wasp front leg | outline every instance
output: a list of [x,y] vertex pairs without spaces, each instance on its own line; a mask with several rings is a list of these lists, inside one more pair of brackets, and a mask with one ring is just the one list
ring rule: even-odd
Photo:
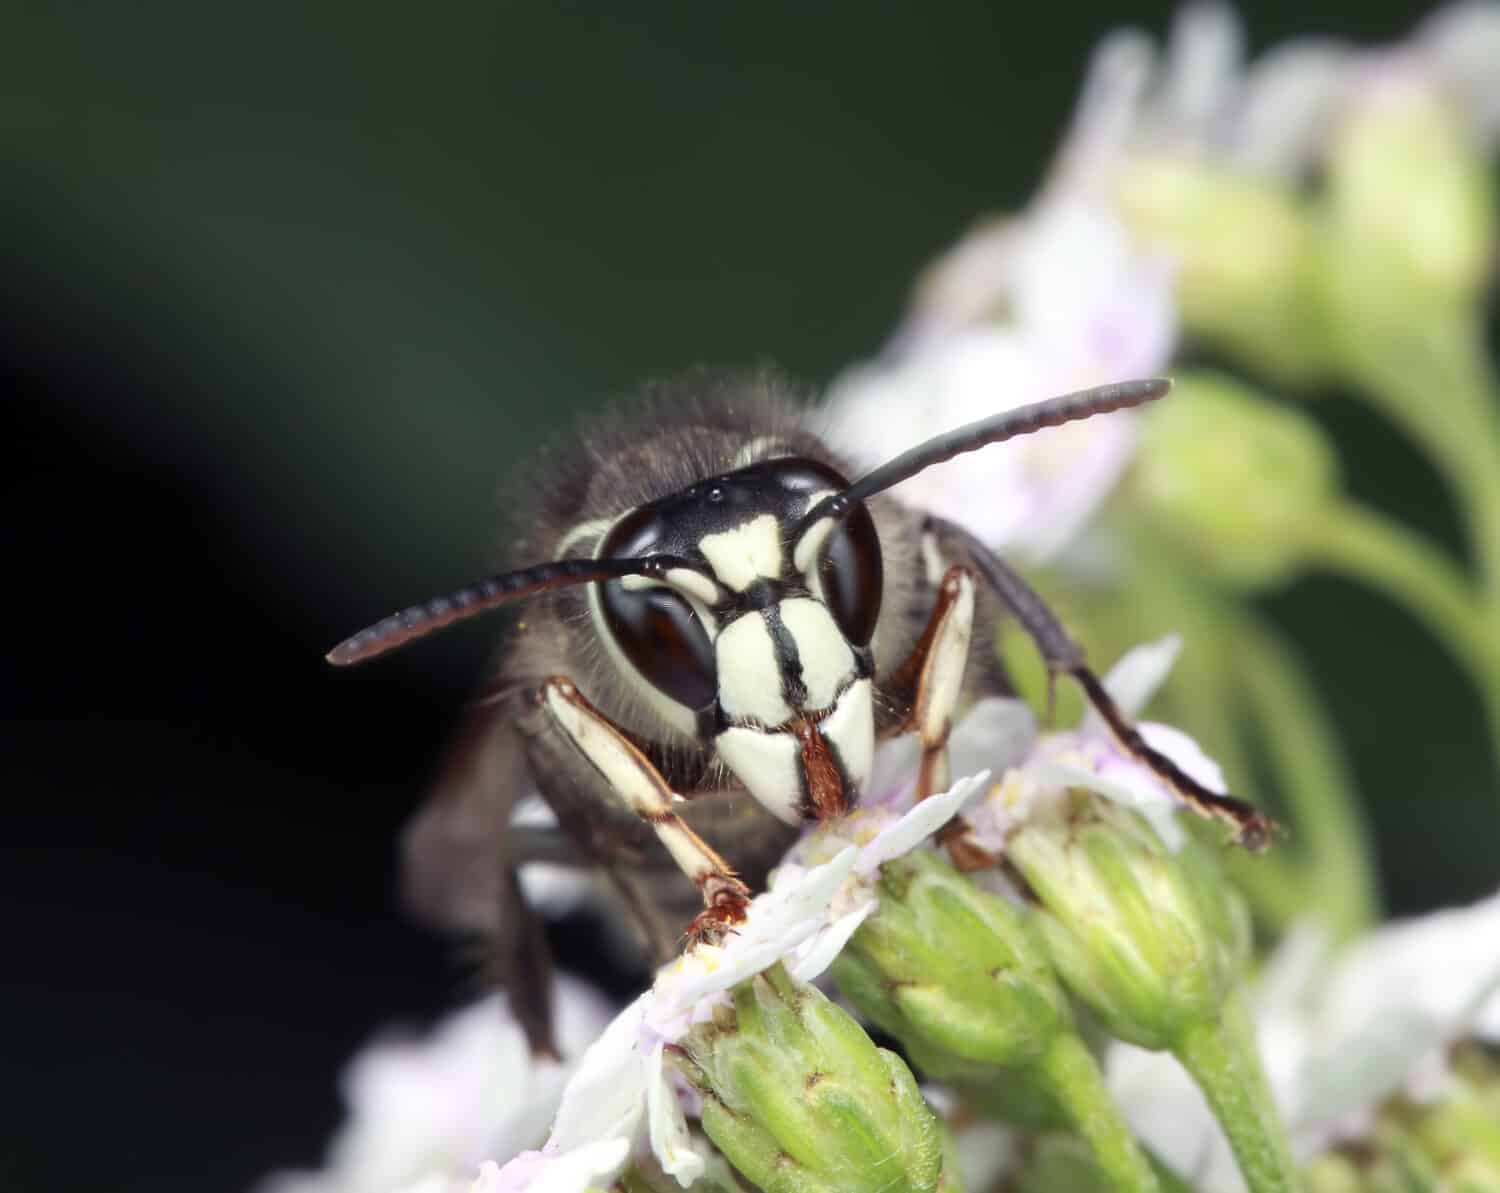
[[1077,684],[1122,750],[1152,770],[1186,805],[1202,816],[1217,818],[1233,827],[1238,843],[1253,851],[1264,849],[1269,843],[1275,824],[1260,810],[1230,795],[1209,790],[1188,775],[1169,758],[1148,744],[1086,663],[1083,650],[1030,585],[970,532],[944,519],[929,516],[925,531],[947,548],[966,557],[1040,650],[1051,678],[1065,674]]
[[553,724],[589,763],[627,809],[649,825],[680,869],[691,879],[703,895],[704,909],[687,929],[691,941],[716,942],[744,918],[751,894],[726,861],[681,819],[672,808],[676,796],[657,769],[635,744],[580,693],[576,685],[565,677],[553,677],[539,687],[536,699]]
[[974,620],[976,582],[974,574],[963,566],[950,567],[938,587],[936,602],[924,631],[905,662],[893,674],[889,687],[910,693],[910,712],[900,729],[916,733],[921,749],[916,795],[919,801],[947,789],[950,784],[947,744],[962,691]]

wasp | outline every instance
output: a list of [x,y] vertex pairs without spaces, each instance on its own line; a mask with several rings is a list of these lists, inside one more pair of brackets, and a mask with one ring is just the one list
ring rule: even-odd
[[[517,601],[527,600],[403,844],[409,901],[426,920],[485,939],[491,966],[537,1051],[550,1051],[550,962],[541,921],[522,896],[518,868],[538,860],[601,868],[659,957],[675,952],[686,917],[688,939],[716,941],[743,919],[750,896],[805,823],[841,816],[859,803],[879,740],[909,732],[919,739],[918,799],[949,786],[946,743],[957,711],[977,699],[1012,692],[992,645],[997,618],[1012,617],[1036,644],[1053,677],[1074,681],[1125,749],[1163,778],[1188,806],[1231,823],[1242,845],[1264,847],[1271,822],[1241,800],[1205,789],[1148,744],[1115,705],[1059,620],[1018,573],[961,526],[905,505],[888,489],[963,452],[1162,398],[1170,383],[1154,379],[1103,386],[1009,410],[926,441],[861,476],[810,428],[807,411],[774,376],[684,377],[650,391],[641,404],[600,418],[542,463],[519,510],[508,570],[390,616],[337,645],[326,657],[337,666],[365,661],[441,628]],[[511,823],[517,802],[536,793],[555,814],[555,828]],[[959,864],[983,865],[962,842],[946,842]]]

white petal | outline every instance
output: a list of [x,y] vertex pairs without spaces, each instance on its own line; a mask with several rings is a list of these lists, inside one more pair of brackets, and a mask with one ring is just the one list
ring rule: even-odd
[[1051,172],[1049,186],[1081,191],[1100,186],[1115,173],[1135,132],[1143,96],[1154,65],[1155,49],[1151,38],[1138,30],[1124,28],[1107,35],[1093,52],[1068,131]]
[[1221,793],[1228,789],[1221,767],[1187,734],[1175,727],[1157,722],[1140,722],[1137,727],[1146,744],[1165,756],[1195,781],[1212,792]]
[[921,801],[898,820],[880,831],[870,843],[859,849],[854,871],[861,876],[871,875],[882,864],[906,853],[930,836],[955,816],[967,802],[981,790],[989,780],[990,772],[985,770],[976,775],[962,779],[946,792]]
[[[1182,647],[1182,639],[1171,633],[1153,642],[1134,647],[1118,660],[1102,679],[1103,686],[1126,716],[1136,717],[1164,683]],[[1080,732],[1089,736],[1108,736],[1108,731],[1101,718],[1090,708],[1080,726]]]
[[1168,41],[1166,69],[1160,98],[1161,118],[1186,145],[1210,145],[1216,122],[1224,113],[1239,78],[1244,52],[1244,31],[1236,11],[1227,4],[1211,0],[1203,0],[1178,9]]
[[871,774],[861,806],[890,805],[909,801],[915,786],[915,778],[920,755],[920,742],[915,734],[908,733],[887,739],[878,745],[874,757]]
[[670,1035],[685,1026],[677,1021],[705,997],[720,993],[776,963],[825,926],[829,906],[855,864],[857,850],[850,845],[827,863],[803,870],[787,867],[788,875],[779,874],[771,890],[752,901],[746,921],[719,946],[699,946],[659,972],[654,986],[647,1020],[654,1029]]
[[1249,71],[1228,152],[1231,163],[1247,171],[1293,181],[1304,176],[1322,154],[1340,103],[1349,95],[1357,55],[1345,44],[1332,38],[1302,38],[1269,50]]
[[630,1153],[630,1141],[623,1138],[613,1138],[587,1143],[568,1151],[524,1153],[493,1174],[483,1173],[471,1193],[586,1193],[591,1189],[609,1185],[624,1167]]
[[564,1153],[601,1139],[633,1138],[643,1116],[646,1087],[645,1061],[639,1050],[642,1026],[651,995],[643,994],[621,1012],[584,1055],[575,1074],[565,1087],[547,1146],[548,1151]]
[[[1022,761],[1035,743],[1037,730],[1036,716],[1023,700],[996,697],[978,701],[955,727],[949,741],[950,773],[962,775],[976,774],[984,769],[1000,775]],[[906,736],[916,747],[916,734]],[[913,752],[912,765],[914,771],[918,755]]]
[[957,1154],[959,1172],[965,1189],[984,1190],[996,1188],[1018,1163],[1022,1155],[1021,1134],[1017,1129],[981,1120],[962,1127],[955,1132],[954,1142]]
[[1237,1193],[1244,1188],[1231,1149],[1198,1087],[1169,1053],[1148,1051],[1119,1042],[1109,1046],[1105,1059],[1106,1078],[1112,1094],[1141,1140],[1166,1164],[1203,1193]]
[[597,992],[571,978],[561,978],[553,987],[558,1044],[566,1063],[534,1059],[504,997],[495,996],[451,1014],[424,1036],[380,1039],[362,1051],[347,1068],[340,1082],[350,1112],[329,1147],[328,1165],[321,1173],[273,1179],[267,1187],[285,1193],[336,1190],[340,1193],[384,1193],[427,1177],[454,1178],[469,1173],[486,1157],[512,1155],[542,1142],[571,1068],[610,1017],[611,1009]]
[[836,958],[858,928],[878,907],[878,901],[872,896],[853,910],[839,917],[797,948],[787,963],[787,969],[795,977],[805,982],[811,982],[821,975]]
[[1500,59],[1500,5],[1491,0],[1468,0],[1446,5],[1431,15],[1419,29],[1416,40],[1420,52],[1439,82],[1458,97],[1482,143],[1493,143],[1500,135],[1500,72],[1495,68]]
[[681,1186],[688,1187],[703,1173],[705,1165],[703,1159],[693,1147],[682,1108],[664,1069],[664,1048],[659,1042],[648,1060],[647,1102],[650,1144],[664,1171],[675,1178]]
[[1052,789],[1079,788],[1093,791],[1142,815],[1170,851],[1180,850],[1185,838],[1184,831],[1176,818],[1177,802],[1160,781],[1144,766],[1122,759],[1100,772],[1081,763],[1062,759],[1042,758],[1026,766],[1027,773],[1039,786]]

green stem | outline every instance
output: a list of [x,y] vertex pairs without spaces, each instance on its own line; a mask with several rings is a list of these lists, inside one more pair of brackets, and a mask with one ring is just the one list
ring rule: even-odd
[[1418,443],[1439,467],[1456,497],[1479,572],[1491,625],[1500,628],[1500,393],[1487,352],[1485,336],[1477,311],[1460,311],[1390,328],[1360,328],[1346,338],[1343,354],[1349,376],[1370,400]]
[[1234,670],[1258,719],[1261,738],[1281,783],[1282,794],[1294,819],[1297,838],[1310,857],[1306,878],[1318,893],[1318,906],[1332,931],[1344,939],[1369,927],[1378,917],[1377,885],[1370,861],[1369,835],[1357,801],[1347,763],[1337,745],[1337,737],[1314,691],[1288,647],[1252,616],[1244,616],[1234,628]]
[[[1244,614],[1241,603],[1210,587],[1171,550],[1138,534],[1131,543],[1139,564],[1131,573],[1132,607],[1142,608],[1183,634],[1188,647],[1170,679],[1165,695],[1178,697],[1183,723],[1224,767],[1233,785],[1247,791],[1254,777],[1246,756],[1241,701],[1248,700],[1271,744],[1270,759],[1292,823],[1291,841],[1261,856],[1230,853],[1225,862],[1261,921],[1279,927],[1308,914],[1307,891],[1316,890],[1330,928],[1344,935],[1368,924],[1374,913],[1374,871],[1355,796],[1340,757],[1330,722],[1284,649]],[[1263,643],[1277,656],[1256,666],[1264,681],[1249,685],[1239,673]],[[1277,737],[1285,728],[1296,749],[1277,747]],[[1280,703],[1296,710],[1296,715],[1277,714]],[[1155,624],[1141,632],[1160,632]]]
[[1085,1141],[1113,1189],[1125,1191],[1137,1190],[1158,1193],[1161,1187],[1150,1163],[1135,1140],[1108,1091],[1094,1057],[1077,1035],[1067,1032],[1059,1032],[1035,1067],[1039,1078],[1066,1111],[1080,1137]]
[[1186,1031],[1173,1052],[1199,1085],[1228,1139],[1250,1193],[1293,1193],[1298,1187],[1295,1166],[1258,1057],[1253,1027],[1237,995],[1231,995],[1222,1008],[1218,1020],[1198,1023]]
[[1332,508],[1324,518],[1305,527],[1310,561],[1355,578],[1395,599],[1416,615],[1469,673],[1478,687],[1484,703],[1494,751],[1500,762],[1500,636],[1459,570],[1424,539],[1390,519],[1349,502]]

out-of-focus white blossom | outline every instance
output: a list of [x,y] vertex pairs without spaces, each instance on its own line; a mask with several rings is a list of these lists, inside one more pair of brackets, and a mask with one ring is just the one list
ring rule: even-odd
[[1480,148],[1492,147],[1500,133],[1500,5],[1493,0],[1464,0],[1433,12],[1403,42],[1365,49],[1329,36],[1289,39],[1247,64],[1244,28],[1233,6],[1208,1],[1181,8],[1158,60],[1150,38],[1131,30],[1106,37],[1094,56],[1073,131],[1060,159],[1073,175],[1107,182],[1131,156],[1193,156],[1248,173],[1296,180],[1320,160],[1339,124],[1366,106],[1384,103],[1403,93],[1421,91],[1448,105],[1464,122]]
[[[1252,1001],[1262,1060],[1295,1149],[1304,1161],[1332,1144],[1366,1136],[1380,1103],[1397,1092],[1423,1103],[1441,1095],[1447,1084],[1446,1049],[1467,1036],[1500,1044],[1500,897],[1499,893],[1473,905],[1393,923],[1331,955],[1327,937],[1313,925],[1292,931],[1268,962]],[[1106,1063],[1111,1090],[1142,1140],[1205,1193],[1235,1193],[1244,1188],[1228,1145],[1196,1086],[1170,1055],[1112,1044]]]
[[316,1172],[278,1174],[267,1182],[263,1193],[391,1193],[420,1182],[459,1182],[466,1185],[483,1161],[511,1156],[536,1144],[544,1137],[574,1063],[609,1020],[611,1009],[600,995],[574,979],[560,978],[554,988],[557,1042],[564,1061],[533,1058],[523,1031],[510,1014],[504,996],[494,996],[450,1015],[424,1036],[380,1038],[354,1058],[340,1081],[349,1116],[331,1143],[325,1167]]
[[[1134,248],[1122,224],[1107,206],[1082,194],[1061,190],[1044,195],[1024,217],[979,228],[936,263],[922,282],[912,312],[884,355],[850,370],[834,383],[824,410],[831,440],[862,466],[875,466],[921,440],[1009,408],[1094,384],[1162,372],[1176,339],[1171,277],[1165,261]],[[1051,558],[1075,536],[1118,479],[1134,448],[1133,417],[1113,415],[1051,430],[955,459],[899,485],[895,492],[908,502],[963,524],[990,544],[1032,561]]]

